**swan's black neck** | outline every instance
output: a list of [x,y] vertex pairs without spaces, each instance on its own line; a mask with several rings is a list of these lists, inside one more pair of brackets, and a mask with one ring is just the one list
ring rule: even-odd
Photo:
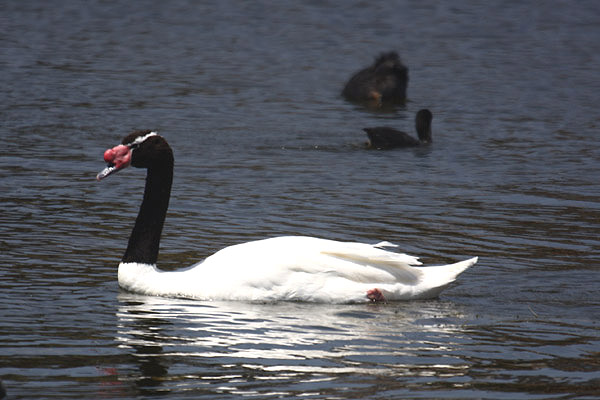
[[122,259],[122,262],[132,262],[150,264],[156,264],[158,256],[160,240],[164,222],[168,207],[170,196],[173,174],[173,159],[171,157],[159,164],[148,167],[143,200],[133,229],[129,239],[128,246]]

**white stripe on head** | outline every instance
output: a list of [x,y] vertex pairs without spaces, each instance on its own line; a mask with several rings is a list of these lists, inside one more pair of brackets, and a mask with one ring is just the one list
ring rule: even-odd
[[137,138],[127,146],[132,147],[134,147],[141,144],[142,143],[147,139],[150,137],[159,135],[158,134],[158,133],[154,131],[153,131],[145,135],[137,137]]

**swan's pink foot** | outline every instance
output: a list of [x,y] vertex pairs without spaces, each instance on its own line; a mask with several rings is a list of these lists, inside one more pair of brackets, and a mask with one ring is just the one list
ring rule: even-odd
[[383,294],[378,288],[374,288],[367,291],[367,295],[366,293],[367,298],[373,302],[383,302],[386,300]]

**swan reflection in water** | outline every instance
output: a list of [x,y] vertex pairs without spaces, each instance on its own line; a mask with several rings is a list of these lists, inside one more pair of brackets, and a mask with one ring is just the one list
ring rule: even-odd
[[135,360],[131,376],[118,379],[134,381],[137,387],[146,390],[209,390],[224,393],[271,393],[275,390],[290,395],[306,392],[308,386],[333,389],[340,385],[340,379],[352,382],[361,381],[370,386],[386,376],[394,379],[404,376],[463,376],[468,370],[468,364],[453,353],[464,335],[458,322],[464,318],[454,304],[440,301],[427,301],[379,304],[332,305],[288,302],[266,303],[226,302],[204,302],[139,295],[122,292],[119,296],[117,340],[121,349],[128,349]]

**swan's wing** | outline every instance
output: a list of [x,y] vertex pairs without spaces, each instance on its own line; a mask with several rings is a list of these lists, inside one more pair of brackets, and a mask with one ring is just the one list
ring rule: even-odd
[[[307,237],[279,237],[257,241],[249,242],[228,247],[207,258],[203,264],[192,267],[202,277],[197,279],[207,287],[220,286],[225,282],[231,287],[239,286],[257,288],[285,287],[291,290],[306,286],[317,287],[326,287],[333,282],[340,283],[340,287],[355,284],[381,284],[400,283],[412,286],[419,283],[423,274],[419,269],[411,266],[421,264],[416,257],[384,250],[371,244],[343,242]],[[389,243],[379,243],[378,246],[389,245]]]
[[390,243],[383,242],[376,245],[372,245],[359,243],[341,243],[333,248],[321,251],[322,254],[339,259],[346,262],[345,267],[336,269],[338,274],[352,280],[364,282],[382,282],[389,281],[390,275],[396,280],[408,284],[417,284],[421,279],[423,274],[421,270],[413,267],[421,264],[416,257],[404,254],[387,251],[378,247],[385,245],[389,247]]

